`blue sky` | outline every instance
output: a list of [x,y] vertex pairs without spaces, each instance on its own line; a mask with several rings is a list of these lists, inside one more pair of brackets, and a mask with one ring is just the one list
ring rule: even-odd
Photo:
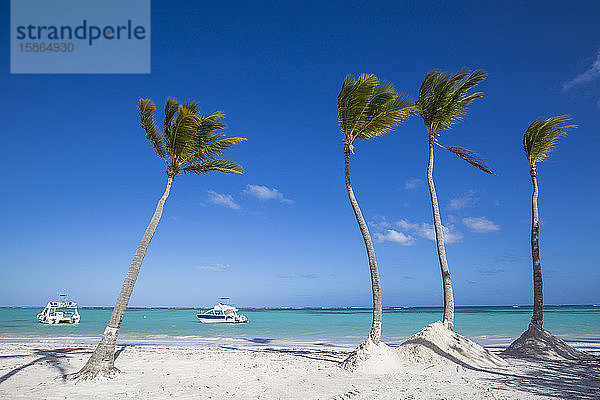
[[[592,2],[260,2],[152,1],[152,73],[147,75],[10,75],[8,1],[1,2],[0,64],[3,153],[0,243],[0,305],[40,305],[63,290],[83,305],[113,305],[140,238],[165,187],[165,174],[139,126],[136,104],[139,97],[150,97],[161,107],[167,95],[199,102],[202,112],[225,111],[229,134],[249,138],[229,154],[246,168],[245,175],[180,176],[175,181],[159,227],[146,256],[130,305],[140,306],[207,306],[224,294],[243,306],[369,306],[371,301],[369,272],[364,246],[344,189],[342,140],[336,121],[336,99],[344,75],[371,72],[394,83],[398,90],[414,97],[426,72],[434,67],[453,72],[462,67],[487,69],[489,77],[481,86],[484,98],[473,103],[464,121],[441,137],[442,144],[464,146],[481,154],[498,176],[486,175],[453,155],[436,150],[435,179],[443,220],[451,235],[447,249],[457,305],[530,304],[532,293],[529,235],[531,182],[521,146],[523,131],[537,117],[571,113],[579,128],[561,142],[551,158],[539,166],[542,263],[547,304],[600,303],[600,272],[593,252],[598,222],[598,166],[594,155],[600,144],[600,43],[597,26],[600,3]],[[427,142],[423,123],[415,117],[385,137],[359,144],[351,161],[352,183],[375,241],[386,306],[443,304],[435,243],[430,238],[431,210],[426,183]]]

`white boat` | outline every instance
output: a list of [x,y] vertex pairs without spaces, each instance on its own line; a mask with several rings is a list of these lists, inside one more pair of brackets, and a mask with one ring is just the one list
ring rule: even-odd
[[77,303],[70,301],[66,301],[66,294],[59,294],[59,301],[52,301],[48,302],[44,310],[37,315],[39,322],[47,324],[57,324],[61,323],[76,324],[80,322],[80,316],[77,309]]
[[205,312],[200,313],[196,314],[201,323],[245,323],[249,321],[246,316],[237,314],[238,309],[232,306],[228,305],[223,302],[230,298],[220,298],[221,301],[211,309]]

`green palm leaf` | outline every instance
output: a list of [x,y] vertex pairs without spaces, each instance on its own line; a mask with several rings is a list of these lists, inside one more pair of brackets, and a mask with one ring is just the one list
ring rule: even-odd
[[179,105],[176,99],[167,96],[165,103],[165,110],[164,129],[165,135],[170,135],[172,126],[173,119],[179,107]]
[[195,104],[186,104],[182,106],[179,106],[171,130],[170,135],[165,135],[167,142],[172,153],[180,157],[187,147],[191,145],[193,141],[195,132],[196,132],[199,125],[199,117],[196,115],[197,111]]
[[529,161],[534,166],[536,162],[540,162],[548,157],[560,137],[566,135],[568,129],[576,128],[578,125],[566,125],[565,123],[571,120],[571,115],[563,115],[549,118],[539,118],[530,124],[525,133],[523,139],[523,149]]
[[346,76],[338,97],[338,123],[346,144],[351,150],[355,140],[365,139],[385,134],[414,113],[414,107],[406,96],[400,96],[389,83],[380,82],[374,74],[362,74],[356,79],[351,75]]
[[185,155],[180,158],[183,163],[195,163],[213,160],[235,145],[247,139],[238,137],[226,138],[224,134],[218,134],[216,135],[212,135],[204,136],[194,141],[193,145],[189,146]]
[[163,159],[167,156],[166,145],[154,119],[154,112],[156,108],[155,104],[149,99],[140,99],[138,103],[138,110],[140,117],[140,125],[146,132],[146,137],[151,143],[158,155]]
[[420,88],[418,97],[415,103],[416,111],[422,118],[428,130],[430,141],[449,151],[485,172],[495,175],[487,166],[482,158],[472,151],[456,146],[443,146],[438,141],[439,131],[451,128],[456,123],[460,121],[465,114],[467,106],[474,100],[483,96],[482,92],[467,93],[486,78],[487,74],[484,70],[471,71],[463,68],[452,75],[435,69],[427,73]]
[[239,173],[243,173],[242,167],[238,164],[231,160],[225,159],[221,159],[217,160],[209,161],[197,164],[192,164],[181,169],[187,173],[202,174],[214,171],[222,172],[230,174]]
[[165,102],[165,109],[164,132],[160,132],[154,120],[155,105],[148,99],[139,99],[138,109],[142,126],[146,132],[147,137],[159,155],[167,164],[167,175],[174,176],[183,173],[205,173],[213,171],[218,171],[228,173],[243,173],[240,165],[230,160],[217,158],[235,145],[247,139],[238,137],[227,138],[221,131],[226,127],[222,120],[224,116],[223,112],[218,111],[208,115],[199,114],[197,103],[189,102],[182,105],[176,99],[167,98]]
[[182,151],[181,158],[182,163],[199,163],[215,159],[224,152],[240,142],[247,139],[238,137],[228,138],[222,133],[214,133],[217,131],[225,129],[226,125],[223,123],[224,113],[218,111],[209,115],[200,116],[192,142]]
[[226,126],[222,120],[226,115],[222,112],[218,111],[208,115],[204,115],[200,116],[200,121],[196,133],[197,136],[207,135],[212,133],[218,130],[222,130],[226,128]]
[[452,76],[446,73],[435,69],[427,73],[420,88],[418,97],[415,104],[418,113],[423,119],[431,134],[435,133],[439,130],[448,129],[454,124],[461,120],[466,111],[466,107],[474,100],[483,96],[480,92],[470,94],[466,93],[486,78],[487,74],[484,70],[478,70],[471,72],[466,69],[461,69]]

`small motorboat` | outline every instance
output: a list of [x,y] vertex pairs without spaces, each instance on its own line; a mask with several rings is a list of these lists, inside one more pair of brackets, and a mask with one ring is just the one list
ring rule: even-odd
[[44,310],[37,315],[39,322],[47,324],[61,324],[59,323],[77,324],[80,320],[80,316],[77,309],[77,303],[70,301],[66,301],[66,294],[59,294],[59,301],[52,301],[48,302]]
[[237,314],[238,309],[232,306],[225,304],[225,301],[230,298],[220,298],[221,301],[211,309],[205,312],[200,313],[196,314],[201,323],[245,323],[249,321],[246,316]]

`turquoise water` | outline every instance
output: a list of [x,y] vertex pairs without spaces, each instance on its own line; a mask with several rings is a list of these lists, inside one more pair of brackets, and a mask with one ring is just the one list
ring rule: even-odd
[[[294,342],[355,344],[365,338],[369,331],[371,320],[371,310],[362,308],[324,309],[240,309],[250,319],[248,324],[203,324],[198,321],[195,309],[168,309],[160,308],[148,309],[132,308],[127,310],[120,333],[121,340],[149,339],[163,339],[216,341],[233,340],[251,343],[268,343],[274,339]],[[111,312],[111,308],[80,308],[81,322],[77,325],[47,325],[37,322],[36,315],[41,308],[0,308],[0,335],[4,340],[64,337],[83,338],[96,338],[102,334]],[[456,312],[456,330],[462,334],[489,343],[502,339],[516,338],[526,329],[531,315],[531,307],[457,307]],[[600,306],[546,306],[544,327],[558,336],[571,339],[578,338],[600,340]],[[393,308],[384,310],[383,338],[386,342],[397,343],[417,332],[426,325],[440,319],[442,308],[415,308]]]

